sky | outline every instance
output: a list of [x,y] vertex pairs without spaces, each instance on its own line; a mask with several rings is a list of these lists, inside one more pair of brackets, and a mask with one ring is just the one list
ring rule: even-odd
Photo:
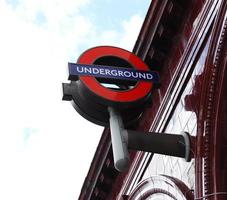
[[67,62],[75,62],[81,53],[91,47],[102,45],[111,45],[121,47],[128,50],[132,50],[136,40],[150,2],[149,0],[64,0],[0,0],[0,90],[1,94],[0,113],[0,199],[9,200],[74,200],[78,199],[81,188],[88,171],[99,140],[103,131],[103,127],[92,124],[81,117],[74,109],[69,102],[62,101],[62,82],[68,82]]

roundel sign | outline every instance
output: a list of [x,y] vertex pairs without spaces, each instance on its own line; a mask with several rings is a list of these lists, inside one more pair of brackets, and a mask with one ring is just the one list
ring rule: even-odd
[[138,57],[134,54],[126,50],[120,48],[109,46],[98,46],[90,49],[86,51],[78,58],[77,63],[69,63],[69,78],[72,82],[69,84],[63,84],[63,100],[72,100],[73,105],[79,113],[89,120],[98,124],[103,125],[107,125],[109,120],[107,107],[112,106],[118,108],[122,114],[124,120],[127,122],[135,121],[140,116],[144,106],[149,98],[153,83],[158,82],[158,73],[150,71],[149,67]]
[[[132,88],[127,90],[121,91],[120,92],[115,90],[110,89],[105,87],[98,82],[95,77],[86,76],[80,77],[80,78],[89,89],[96,94],[104,98],[114,102],[133,102],[138,100],[147,96],[150,91],[152,87],[152,82],[140,81]],[[119,48],[113,47],[108,47],[102,46],[104,47],[99,47],[93,48],[87,51],[79,58],[78,63],[85,64],[93,64],[95,60],[96,60],[101,57],[108,56],[114,56],[122,59],[125,60],[131,64],[135,69],[140,70],[150,71],[147,65],[140,59],[135,55],[125,50]]]

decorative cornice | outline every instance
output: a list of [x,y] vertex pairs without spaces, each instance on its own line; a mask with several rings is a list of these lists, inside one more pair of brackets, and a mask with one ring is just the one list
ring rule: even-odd
[[[222,119],[219,116],[220,103],[224,97],[221,94],[223,90],[223,86],[227,84],[226,80],[227,72],[226,64],[227,42],[227,23],[226,18],[227,6],[227,2],[224,0],[222,2],[213,27],[210,45],[207,57],[205,68],[204,76],[205,78],[203,84],[200,113],[200,117],[199,121],[200,125],[198,131],[198,139],[202,145],[197,145],[198,152],[203,152],[204,162],[204,168],[202,164],[202,159],[199,159],[199,154],[197,161],[196,159],[197,172],[202,170],[205,173],[198,173],[197,176],[200,176],[200,180],[205,179],[203,184],[201,180],[197,185],[200,189],[198,189],[196,195],[199,199],[202,195],[206,196],[213,193],[224,192],[219,190],[223,187],[220,184],[220,177],[227,174],[224,169],[222,175],[218,168],[220,167],[220,162],[224,162],[225,158],[221,157],[221,155],[217,155],[217,152],[220,152],[220,149],[223,144],[219,138],[221,137],[222,131],[217,129],[218,125]],[[202,185],[204,185],[204,195],[201,191]],[[221,197],[214,194],[214,198],[221,199]]]

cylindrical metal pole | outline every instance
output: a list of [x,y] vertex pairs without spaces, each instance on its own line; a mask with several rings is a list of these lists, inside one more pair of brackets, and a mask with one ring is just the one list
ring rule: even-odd
[[188,141],[184,138],[188,136],[182,135],[171,134],[151,133],[142,133],[137,131],[127,130],[128,134],[128,147],[129,149],[138,150],[155,153],[173,156],[185,158],[188,162],[190,160],[187,155],[189,155],[187,151],[189,151],[188,142]]
[[129,155],[128,151],[127,142],[123,136],[123,132],[124,128],[122,120],[120,115],[114,108],[110,107],[108,107],[109,114],[110,118],[109,117],[110,124],[110,128],[112,144],[113,153],[114,161],[115,168],[120,171],[123,171],[128,167],[129,163]]

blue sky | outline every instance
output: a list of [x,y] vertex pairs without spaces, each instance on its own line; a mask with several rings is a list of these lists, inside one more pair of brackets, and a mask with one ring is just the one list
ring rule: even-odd
[[77,199],[103,129],[83,119],[73,108],[68,101],[63,103],[61,83],[67,81],[67,63],[75,61],[82,52],[91,47],[101,45],[112,45],[131,50],[138,34],[149,4],[149,0],[126,0],[122,1],[116,0],[50,0],[46,1],[36,0],[0,0],[0,56],[0,89],[1,93],[0,116],[1,121],[0,130],[0,157],[1,161],[0,170],[0,199],[9,200],[48,200],[52,199],[59,200],[73,200]]

